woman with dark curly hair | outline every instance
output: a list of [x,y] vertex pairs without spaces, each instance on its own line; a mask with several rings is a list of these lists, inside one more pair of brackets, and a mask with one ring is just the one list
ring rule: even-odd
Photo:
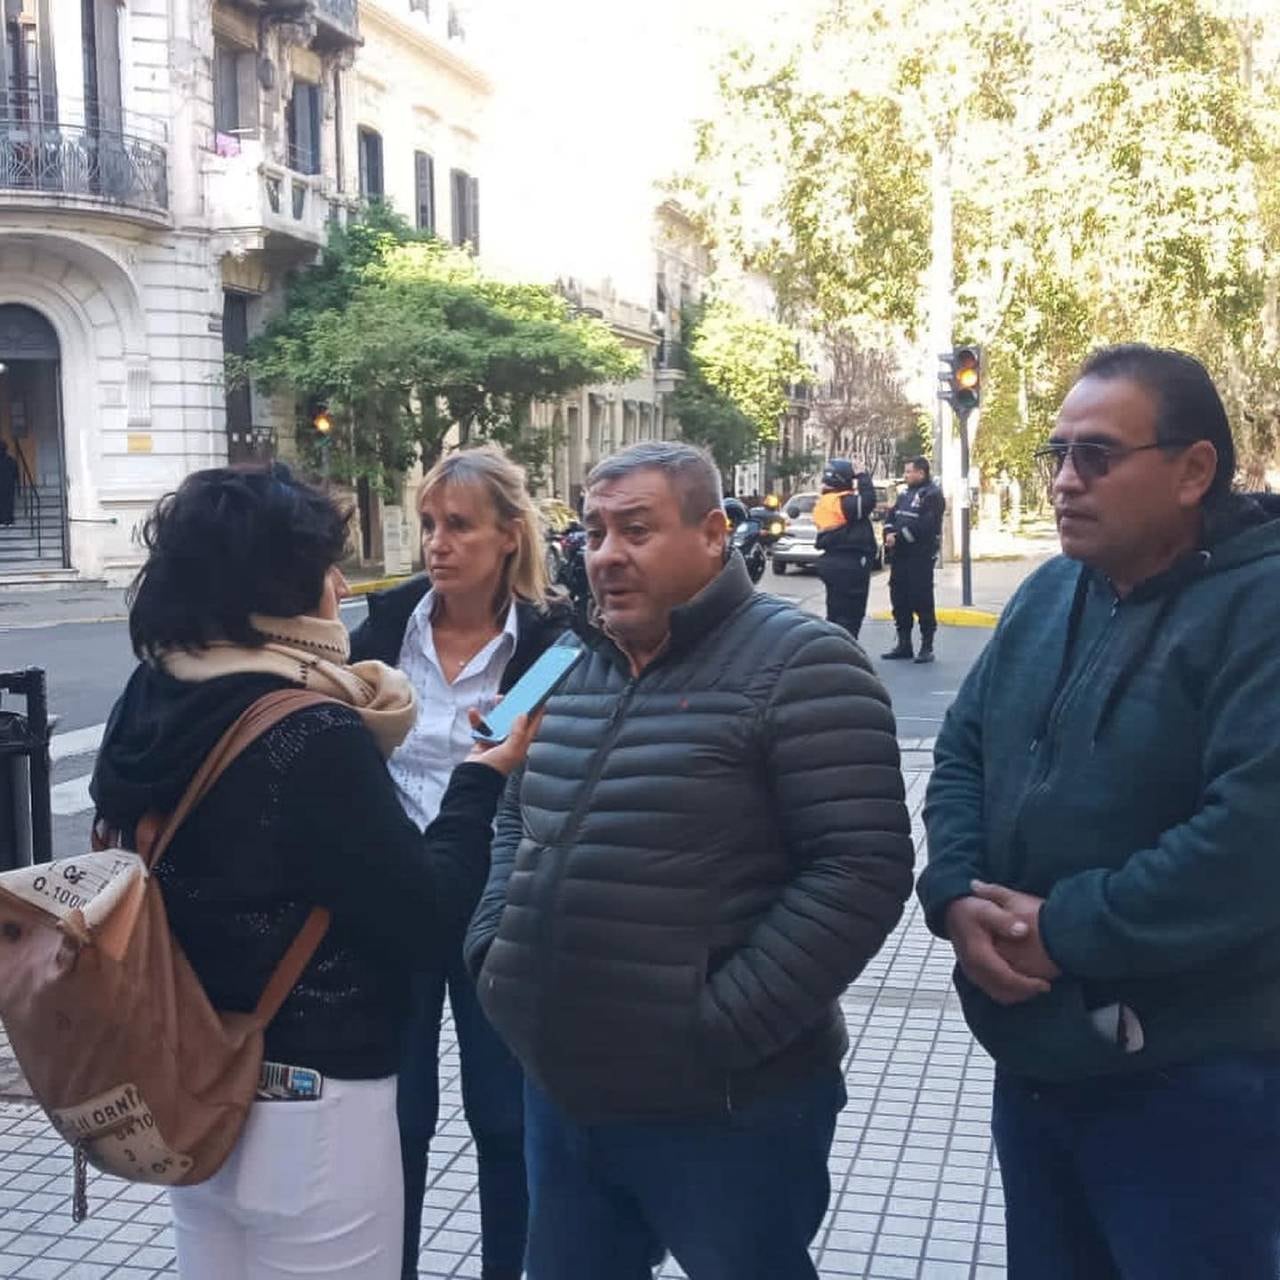
[[91,788],[100,821],[131,843],[141,818],[170,812],[212,746],[252,703],[274,690],[303,687],[330,699],[287,715],[236,759],[180,829],[157,871],[173,933],[217,1009],[249,1012],[313,906],[327,907],[333,920],[325,939],[265,1034],[268,1064],[305,1068],[323,1081],[316,1100],[259,1100],[226,1164],[205,1184],[171,1190],[182,1280],[265,1280],[290,1275],[387,1280],[399,1275],[403,1211],[396,1109],[396,1073],[406,1014],[409,975],[453,955],[486,877],[492,816],[507,773],[523,759],[531,732],[524,722],[504,745],[471,756],[453,772],[436,820],[424,832],[405,816],[384,763],[417,718],[413,688],[402,675],[374,660],[347,666],[348,641],[338,610],[346,586],[336,565],[345,548],[348,518],[324,495],[275,467],[200,471],[160,504],[144,529],[147,560],[131,592],[130,634],[141,662],[112,713]]

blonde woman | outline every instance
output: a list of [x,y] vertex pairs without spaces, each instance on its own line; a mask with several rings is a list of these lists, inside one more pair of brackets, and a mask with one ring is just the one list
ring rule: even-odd
[[[421,706],[417,725],[388,762],[405,813],[424,831],[435,818],[452,770],[472,749],[467,709],[487,710],[570,625],[569,608],[552,599],[546,575],[541,526],[520,469],[496,448],[486,446],[452,453],[433,467],[418,491],[425,574],[369,600],[369,616],[352,637],[353,658],[382,660],[408,675]],[[459,948],[434,970],[415,976],[414,1007],[400,1073],[398,1106],[405,1187],[404,1279],[416,1278],[428,1152],[438,1117],[438,1051],[444,996],[448,992],[461,1058],[464,1107],[477,1150],[482,1230],[483,1280],[520,1280],[525,1249],[527,1196],[523,1151],[523,1082],[519,1066],[482,1013]]]

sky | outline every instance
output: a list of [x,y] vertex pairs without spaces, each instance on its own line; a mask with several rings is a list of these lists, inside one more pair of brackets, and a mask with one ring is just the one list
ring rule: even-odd
[[651,211],[662,198],[656,186],[686,168],[693,158],[694,121],[714,109],[717,62],[737,39],[764,39],[778,8],[762,0],[472,0],[470,24],[483,30],[477,52],[495,84],[494,102],[488,125],[486,196],[482,216],[486,230],[485,255],[500,269],[543,281],[572,274],[588,285],[610,277],[622,298],[645,303],[652,292]]

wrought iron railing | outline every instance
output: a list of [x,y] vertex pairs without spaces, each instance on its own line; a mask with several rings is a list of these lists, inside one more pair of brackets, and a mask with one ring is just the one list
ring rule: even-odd
[[114,133],[91,126],[0,117],[0,191],[33,191],[87,197],[139,209],[163,213],[168,209],[167,158],[163,145],[126,134]]
[[660,370],[684,372],[688,372],[689,366],[689,361],[687,349],[681,342],[666,338],[661,338],[659,344],[657,355],[657,366]]
[[22,451],[15,443],[12,447],[18,465],[18,478],[17,495],[22,501],[25,517],[24,523],[28,524],[35,539],[37,560],[43,557],[43,522],[41,516],[41,498],[37,485]]
[[356,31],[357,19],[357,0],[318,0],[317,9],[321,16],[351,32]]

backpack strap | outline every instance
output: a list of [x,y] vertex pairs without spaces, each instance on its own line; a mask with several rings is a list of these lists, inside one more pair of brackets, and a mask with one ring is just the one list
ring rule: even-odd
[[266,1028],[274,1018],[287,997],[297,984],[328,929],[330,922],[330,912],[324,908],[317,907],[312,909],[298,933],[279,962],[260,998],[253,1014],[254,1021],[260,1028]]
[[[337,700],[301,689],[286,689],[267,694],[252,704],[224,734],[205,759],[165,824],[149,816],[139,823],[136,844],[150,871],[155,869],[182,823],[235,759],[257,739],[294,711]],[[271,976],[255,1010],[254,1022],[263,1029],[270,1023],[300,978],[330,926],[330,911],[317,906],[312,909]]]
[[284,689],[265,695],[252,703],[224,733],[208,754],[166,821],[148,815],[139,822],[135,844],[150,872],[154,871],[182,824],[234,760],[256,740],[294,711],[336,700],[301,689]]

